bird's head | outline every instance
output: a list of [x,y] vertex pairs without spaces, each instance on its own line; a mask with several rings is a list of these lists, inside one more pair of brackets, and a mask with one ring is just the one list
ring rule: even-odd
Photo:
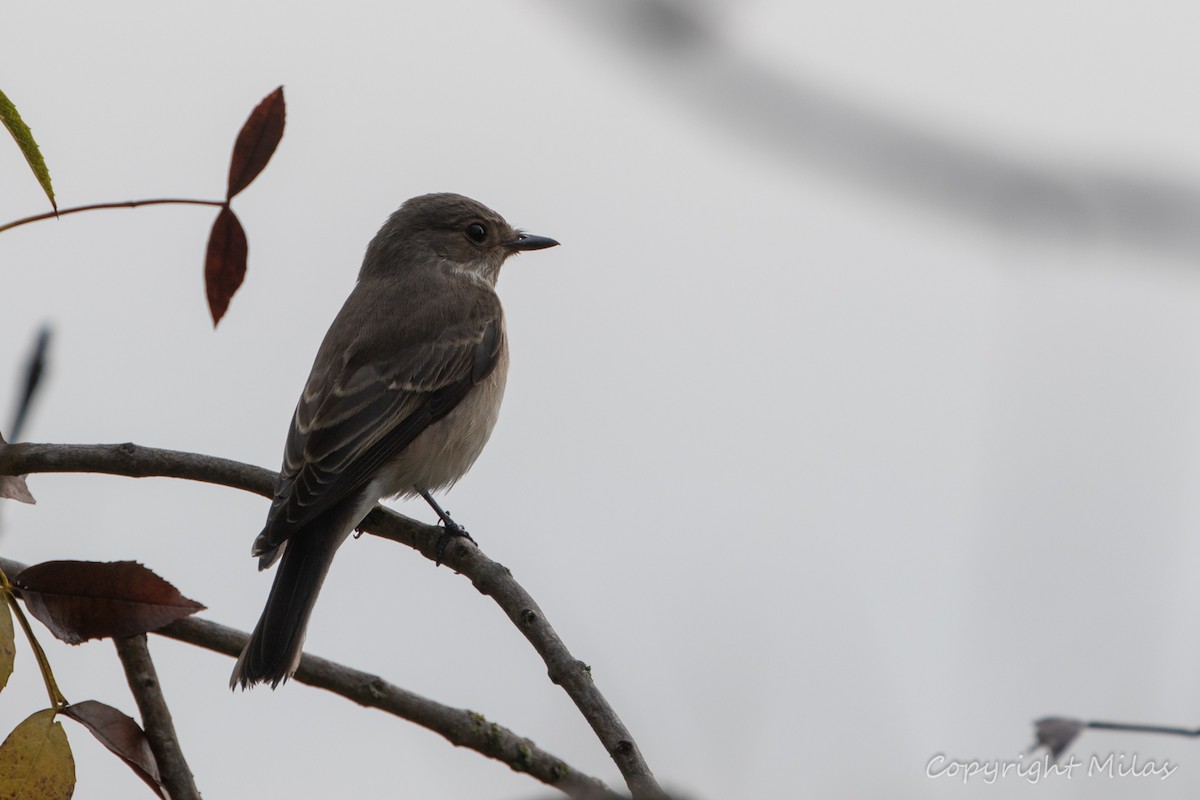
[[429,267],[474,273],[494,284],[504,260],[514,253],[557,246],[558,242],[550,238],[526,234],[510,226],[499,214],[480,203],[464,196],[450,193],[420,195],[407,201],[386,221],[369,246],[359,279],[382,274],[392,270]]

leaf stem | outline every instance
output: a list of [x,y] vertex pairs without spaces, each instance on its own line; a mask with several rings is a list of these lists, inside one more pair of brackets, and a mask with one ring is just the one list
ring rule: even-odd
[[0,569],[0,591],[17,619],[34,653],[46,687],[51,704],[56,708],[66,706],[68,702],[61,692],[54,678],[47,656],[34,635],[29,622],[15,596],[13,586],[4,572]]
[[132,208],[148,205],[174,204],[202,205],[219,207],[227,205],[226,201],[207,200],[176,198],[161,198],[155,199],[94,204],[63,209],[19,219],[0,225],[0,233],[25,224],[84,211],[121,208]]

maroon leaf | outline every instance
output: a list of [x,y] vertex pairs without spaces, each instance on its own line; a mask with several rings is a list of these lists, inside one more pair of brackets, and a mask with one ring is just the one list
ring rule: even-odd
[[263,100],[253,111],[240,131],[233,150],[228,181],[227,200],[231,199],[249,185],[266,166],[283,135],[286,114],[282,85]]
[[224,206],[214,222],[208,243],[205,261],[205,283],[208,302],[215,327],[227,311],[231,298],[243,282],[247,267],[248,244],[244,230],[236,216],[228,206]]
[[52,561],[28,567],[12,580],[28,610],[58,638],[72,645],[94,638],[130,636],[155,630],[173,621],[203,610],[204,606],[181,595],[173,586],[139,563],[130,561],[112,562]]
[[89,700],[65,706],[59,713],[77,721],[90,731],[97,740],[126,763],[160,798],[167,799],[157,764],[145,734],[135,720],[112,707],[97,701]]

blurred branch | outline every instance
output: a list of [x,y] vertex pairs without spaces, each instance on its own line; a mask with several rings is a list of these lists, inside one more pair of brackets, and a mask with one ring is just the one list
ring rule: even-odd
[[146,736],[160,771],[161,780],[172,800],[200,800],[200,795],[178,741],[171,716],[149,651],[146,634],[115,639],[114,643],[132,693],[139,710]]
[[[568,693],[620,770],[635,800],[665,798],[627,728],[595,685],[587,665],[573,657],[530,595],[517,583],[506,568],[488,558],[474,543],[457,537],[440,560],[451,569],[468,577],[479,591],[495,600],[545,661],[551,678]],[[106,445],[57,445],[24,443],[0,445],[0,476],[49,472],[93,472],[139,477],[161,476],[183,478],[233,487],[272,497],[276,472],[212,456],[141,447],[130,443]],[[361,530],[410,546],[435,563],[442,530],[377,506],[360,525]]]
[[24,376],[13,419],[9,431],[14,441],[19,441],[30,409],[45,376],[49,344],[53,330],[47,325],[43,325],[40,329],[26,363]]
[[819,166],[908,200],[916,199],[942,213],[969,219],[1012,234],[1082,241],[1101,239],[1200,260],[1200,184],[1103,169],[1078,169],[1040,163],[895,117],[881,110],[836,97],[820,87],[775,72],[724,44],[704,5],[680,0],[558,0],[553,6],[588,22],[587,31],[601,31],[635,57],[672,99],[686,103],[714,124],[728,128],[743,142],[808,167]]

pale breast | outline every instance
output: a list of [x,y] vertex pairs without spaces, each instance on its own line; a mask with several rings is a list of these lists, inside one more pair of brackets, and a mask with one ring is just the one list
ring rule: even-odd
[[421,490],[433,492],[448,488],[466,473],[478,458],[491,435],[497,420],[505,387],[509,361],[506,342],[494,368],[487,378],[475,386],[447,416],[430,426],[408,445],[394,461],[382,470],[375,482],[380,497],[415,496]]

